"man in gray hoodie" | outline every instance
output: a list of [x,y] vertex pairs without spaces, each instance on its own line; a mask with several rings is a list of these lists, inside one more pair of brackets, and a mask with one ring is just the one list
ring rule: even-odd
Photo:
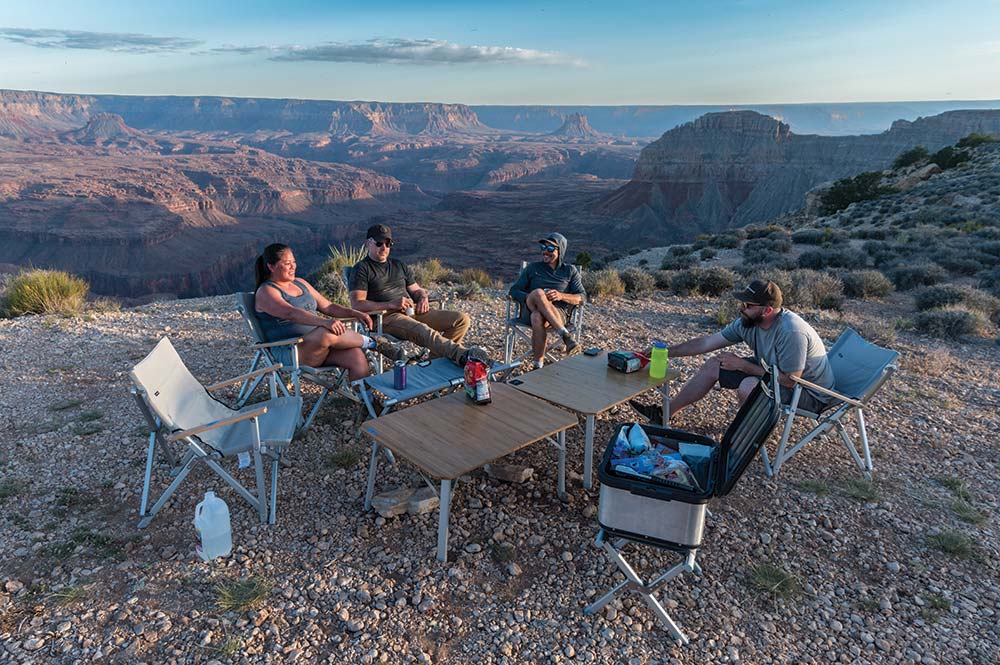
[[543,260],[528,264],[521,272],[517,280],[509,290],[509,295],[521,304],[520,321],[531,326],[534,368],[543,366],[547,332],[547,327],[556,330],[563,340],[567,356],[580,351],[579,344],[565,326],[572,308],[584,304],[586,296],[579,270],[571,264],[563,263],[568,240],[563,235],[553,232],[538,241]]

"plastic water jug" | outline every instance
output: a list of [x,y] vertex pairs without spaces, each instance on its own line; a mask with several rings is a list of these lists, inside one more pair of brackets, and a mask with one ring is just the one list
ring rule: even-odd
[[667,345],[663,342],[654,342],[652,348],[651,357],[649,365],[649,374],[651,378],[658,379],[665,378],[668,359],[668,352]]
[[230,554],[232,547],[230,515],[227,504],[220,498],[216,497],[212,491],[207,491],[203,500],[197,505],[195,513],[194,523],[202,544],[197,549],[199,556],[206,562],[221,556],[226,556]]

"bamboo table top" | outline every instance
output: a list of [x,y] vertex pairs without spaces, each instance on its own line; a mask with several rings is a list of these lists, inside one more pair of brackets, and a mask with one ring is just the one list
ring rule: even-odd
[[505,455],[577,424],[576,417],[564,410],[520,392],[505,384],[491,383],[492,403],[485,405],[471,404],[463,390],[367,421],[362,429],[380,444],[408,460],[434,479],[455,479]]
[[663,380],[650,378],[647,368],[628,374],[608,368],[606,352],[596,356],[576,355],[519,376],[520,384],[513,384],[518,390],[582,414],[595,415],[679,376],[679,371],[669,368]]

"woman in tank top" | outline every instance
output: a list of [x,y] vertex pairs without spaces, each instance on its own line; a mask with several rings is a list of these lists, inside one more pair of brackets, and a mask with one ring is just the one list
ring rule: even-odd
[[292,250],[284,244],[275,243],[266,247],[255,263],[256,290],[255,309],[265,337],[271,342],[298,336],[304,340],[297,345],[300,364],[313,367],[334,366],[346,368],[352,381],[369,375],[369,365],[363,349],[372,348],[393,360],[401,358],[403,354],[399,346],[377,336],[366,336],[349,329],[339,320],[318,315],[322,313],[331,317],[354,318],[370,330],[372,322],[368,314],[330,302],[308,283],[295,275],[296,265]]

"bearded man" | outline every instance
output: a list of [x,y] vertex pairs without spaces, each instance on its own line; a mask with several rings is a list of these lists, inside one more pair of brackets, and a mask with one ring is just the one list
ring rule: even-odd
[[[795,384],[791,377],[795,376],[832,390],[835,376],[827,359],[825,346],[816,331],[798,315],[782,308],[782,295],[779,287],[772,281],[755,280],[732,295],[740,301],[738,317],[718,333],[690,340],[668,347],[669,357],[683,357],[708,353],[743,342],[753,351],[753,357],[743,357],[731,352],[725,352],[710,358],[670,401],[670,413],[674,414],[705,396],[717,382],[723,388],[737,390],[741,405],[749,395],[764,373],[760,360],[777,369],[783,403],[789,403]],[[797,408],[818,413],[825,409],[832,397],[804,387]],[[660,423],[663,409],[631,400],[629,405],[654,423]]]

